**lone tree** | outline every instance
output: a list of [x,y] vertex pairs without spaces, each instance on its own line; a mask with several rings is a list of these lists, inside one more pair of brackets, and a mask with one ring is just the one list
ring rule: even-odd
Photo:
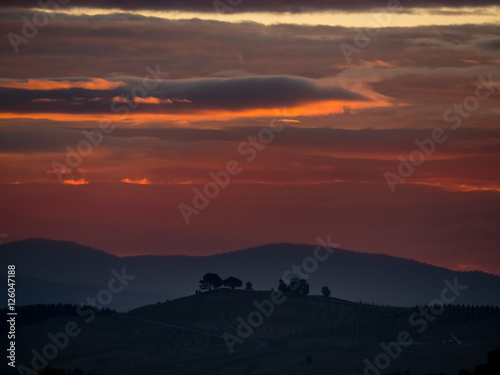
[[249,291],[253,291],[253,286],[252,282],[248,281],[247,281],[245,285],[245,290]]
[[323,286],[325,287],[322,287],[321,292],[322,293],[324,297],[330,297],[331,293],[331,292],[327,286]]
[[200,280],[200,289],[203,290],[213,290],[211,289],[217,290],[223,285],[223,281],[217,274],[213,273],[208,273],[204,275],[202,280]]
[[233,290],[236,288],[240,288],[243,284],[243,283],[240,279],[233,277],[229,277],[224,280],[223,281],[223,285],[227,287],[229,287]]

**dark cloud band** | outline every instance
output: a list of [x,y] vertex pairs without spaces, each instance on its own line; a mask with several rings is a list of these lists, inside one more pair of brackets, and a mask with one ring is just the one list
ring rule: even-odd
[[[397,5],[399,0],[310,0],[306,2],[301,0],[244,0],[239,2],[220,0],[220,8],[229,11],[233,8],[238,12],[294,12],[336,10],[356,11],[362,9],[386,8],[389,2]],[[60,7],[81,7],[132,10],[146,9],[151,10],[168,10],[202,12],[216,12],[217,10],[212,1],[200,0],[144,0],[140,2],[136,1],[104,0],[73,0],[66,3]],[[405,1],[400,2],[406,7],[464,7],[491,6],[493,2],[486,0],[422,0],[413,2]],[[13,7],[36,8],[40,7],[38,0],[6,0],[1,3],[0,7]],[[230,4],[240,4],[235,7]]]
[[55,90],[27,90],[16,88],[0,88],[0,94],[4,99],[0,104],[0,111],[27,113],[110,113],[110,105],[117,97],[132,100],[133,96],[143,98],[150,97],[160,99],[162,104],[141,103],[136,112],[163,113],[181,113],[199,110],[231,110],[273,108],[311,102],[333,100],[358,101],[367,101],[368,99],[357,93],[338,87],[323,87],[318,85],[316,80],[285,76],[257,76],[255,77],[191,79],[181,80],[162,80],[154,90],[146,90],[134,89],[140,86],[142,79],[127,77],[117,78],[129,84],[110,90],[89,90],[78,88]]

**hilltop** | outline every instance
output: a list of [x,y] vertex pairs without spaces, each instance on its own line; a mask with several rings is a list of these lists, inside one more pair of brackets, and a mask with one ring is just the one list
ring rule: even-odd
[[[112,270],[126,270],[127,274],[136,276],[123,292],[114,296],[113,301],[109,307],[123,311],[137,307],[193,294],[198,287],[198,281],[206,272],[215,272],[224,277],[235,276],[246,282],[251,280],[255,290],[267,290],[277,287],[280,277],[294,265],[299,265],[314,253],[315,246],[295,244],[273,244],[221,254],[201,257],[179,256],[149,256],[119,257],[74,243],[37,239],[32,239],[0,245],[0,269],[6,269],[7,264],[16,264],[19,282],[18,304],[53,303],[81,303],[83,298],[94,296],[100,289],[105,288],[112,276]],[[312,294],[320,294],[321,287],[328,286],[332,292],[332,296],[345,300],[384,304],[396,306],[411,306],[427,304],[439,296],[446,280],[452,281],[456,278],[468,288],[455,303],[469,305],[491,305],[500,306],[500,276],[477,272],[458,272],[410,260],[385,255],[361,253],[335,248],[333,253],[326,261],[319,263],[317,269],[308,275]]]
[[[239,318],[248,321],[249,315],[256,310],[254,301],[261,302],[269,298],[271,291],[248,291],[223,289],[141,307],[124,314],[97,317],[86,323],[87,316],[63,316],[22,327],[18,331],[19,363],[30,363],[30,349],[40,350],[49,342],[47,332],[60,332],[69,321],[76,322],[82,331],[49,363],[53,366],[71,369],[79,368],[99,374],[137,375],[142,374],[311,374],[359,374],[363,372],[365,358],[372,361],[382,350],[380,344],[395,341],[402,330],[408,332],[414,344],[403,349],[400,358],[392,364],[390,370],[410,370],[411,375],[427,374],[437,369],[456,374],[461,367],[473,368],[484,355],[500,344],[500,332],[494,328],[500,323],[500,309],[448,306],[420,333],[417,326],[410,324],[410,318],[417,310],[410,308],[368,305],[331,298],[286,294],[286,300],[262,320],[262,324],[254,327],[253,332],[234,348],[232,355],[224,338],[225,333],[236,334]],[[463,341],[463,345],[443,345],[451,331]]]

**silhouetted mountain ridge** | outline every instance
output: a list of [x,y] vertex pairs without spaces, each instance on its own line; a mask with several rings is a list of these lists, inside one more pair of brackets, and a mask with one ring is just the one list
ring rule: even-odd
[[[74,243],[37,239],[32,239],[0,245],[0,265],[4,270],[8,264],[16,264],[17,275],[54,283],[87,285],[105,287],[113,276],[112,269],[120,272],[124,269],[127,274],[136,278],[127,285],[126,291],[151,296],[140,301],[132,298],[129,303],[122,303],[129,308],[194,293],[202,276],[208,272],[218,273],[221,277],[236,276],[245,282],[252,281],[255,290],[267,290],[277,287],[278,281],[287,270],[291,271],[293,265],[301,265],[304,260],[314,254],[315,245],[281,243],[271,244],[208,256],[161,256],[153,255],[120,257]],[[485,305],[500,305],[500,277],[480,272],[459,272],[415,261],[382,254],[360,253],[336,248],[328,259],[318,263],[316,271],[307,274],[312,294],[319,294],[321,287],[328,286],[332,292],[332,296],[347,300],[369,302],[400,306],[424,305],[439,297],[445,285],[445,279],[453,283],[456,277],[459,283],[468,287],[457,300],[456,304]],[[79,301],[64,299],[68,303]],[[36,303],[43,303],[37,298]]]

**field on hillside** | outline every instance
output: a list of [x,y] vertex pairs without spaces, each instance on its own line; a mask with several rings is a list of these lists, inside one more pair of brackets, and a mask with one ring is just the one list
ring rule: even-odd
[[[455,375],[462,368],[472,369],[485,360],[486,352],[500,347],[500,309],[445,306],[440,314],[434,316],[429,309],[424,330],[422,310],[415,308],[401,308],[369,305],[322,297],[286,294],[281,304],[261,315],[262,324],[248,325],[253,332],[233,345],[234,353],[230,353],[226,342],[228,333],[238,338],[238,326],[249,321],[249,313],[256,317],[257,306],[270,297],[270,292],[253,292],[224,289],[139,308],[128,313],[91,318],[90,313],[83,316],[63,316],[19,328],[17,335],[17,362],[28,365],[32,362],[33,349],[42,355],[48,344],[52,342],[48,335],[63,332],[69,322],[74,322],[81,331],[78,335],[69,338],[67,346],[59,350],[55,358],[48,361],[50,366],[72,369],[78,368],[98,374],[136,375],[141,374],[330,374],[363,374],[367,361],[374,363],[377,356],[384,352],[380,344],[396,341],[401,332],[407,332],[411,345],[401,347],[401,351],[381,374],[407,371],[412,375],[445,372]],[[463,344],[443,344],[450,336],[451,331]],[[44,362],[39,355],[38,363]]]

